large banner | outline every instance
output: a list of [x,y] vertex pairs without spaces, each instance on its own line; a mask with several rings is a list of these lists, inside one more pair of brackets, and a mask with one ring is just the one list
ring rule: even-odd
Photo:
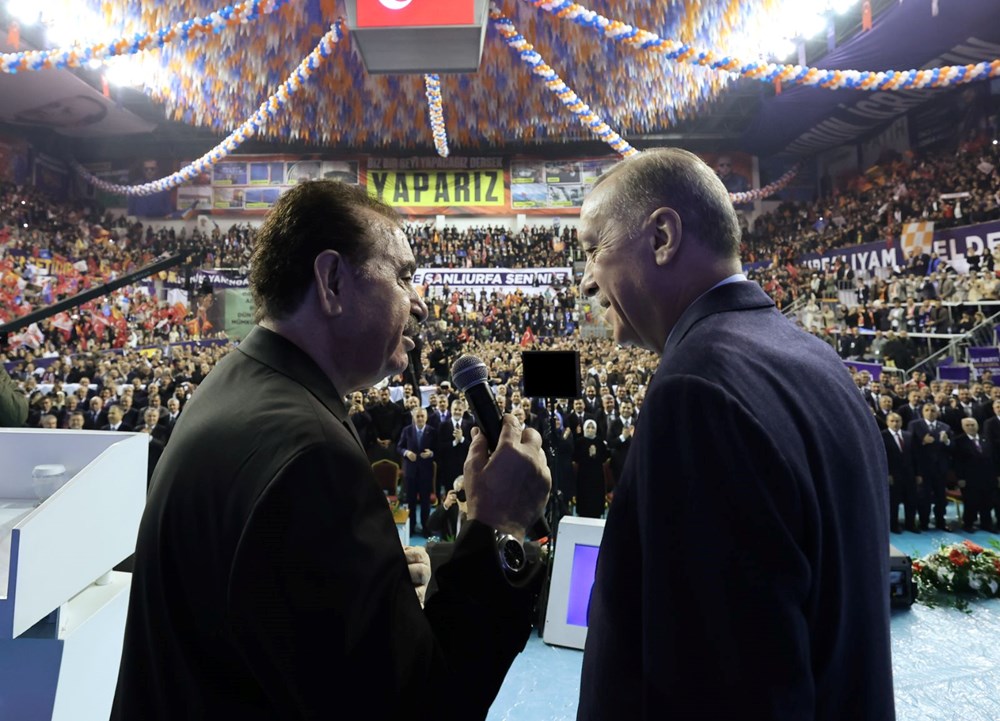
[[368,193],[395,207],[406,208],[432,208],[444,206],[506,208],[506,194],[502,169],[458,171],[397,171],[369,170],[368,175]]
[[370,157],[367,161],[365,182],[370,195],[380,199],[407,215],[442,215],[457,214],[502,215],[510,212],[503,158],[492,157],[404,158],[382,158]]
[[[958,260],[954,267],[960,272],[967,272],[967,266],[961,261],[970,247],[976,254],[985,249],[993,250],[1000,242],[1000,221],[935,231],[929,243],[923,245],[923,250],[950,261]],[[897,243],[890,247],[883,241],[828,251],[821,256],[817,254],[807,254],[799,258],[799,263],[815,269],[824,269],[830,266],[838,259],[844,260],[854,271],[870,271],[882,268],[905,267],[906,260]]]
[[567,282],[572,282],[572,269],[567,267],[526,269],[488,268],[447,269],[437,268],[420,268],[414,273],[413,282],[418,287],[426,286],[430,288],[443,289],[447,286],[448,290],[461,292],[486,290],[488,292],[510,293],[519,290],[527,294],[538,294],[559,287],[564,287]]
[[975,372],[976,377],[981,376],[984,371],[989,370],[995,376],[1000,376],[1000,348],[996,347],[971,347],[967,349],[969,361]]

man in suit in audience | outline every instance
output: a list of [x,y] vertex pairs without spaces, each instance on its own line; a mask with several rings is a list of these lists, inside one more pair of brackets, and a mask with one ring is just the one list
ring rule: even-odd
[[[411,281],[416,263],[394,211],[359,188],[332,181],[300,183],[281,196],[257,233],[249,281],[259,323],[208,375],[189,404],[157,466],[139,530],[122,657],[111,721],[197,719],[320,719],[333,717],[345,698],[359,702],[367,718],[450,721],[485,717],[510,665],[532,631],[535,583],[501,559],[514,559],[511,536],[520,536],[543,512],[550,485],[540,438],[505,418],[496,451],[488,456],[485,436],[474,439],[464,477],[470,515],[450,560],[435,573],[439,591],[422,609],[421,596],[431,575],[426,551],[402,548],[385,500],[343,402],[343,396],[403,371],[427,310]],[[424,703],[441,677],[458,678],[445,705]]]
[[[659,148],[626,158],[600,177],[582,204],[578,237],[587,260],[580,295],[602,306],[617,343],[637,345],[663,356],[642,404],[642,419],[608,512],[591,598],[577,721],[648,721],[664,718],[876,721],[895,717],[889,630],[888,519],[885,452],[875,423],[833,349],[784,318],[761,288],[741,275],[739,222],[725,186],[699,157],[679,149]],[[710,529],[715,537],[711,562],[699,553],[672,553]],[[837,408],[836,414],[816,413],[822,407]]]
[[975,522],[979,520],[979,529],[992,533],[996,530],[991,517],[993,506],[993,497],[1000,484],[1000,473],[998,473],[996,451],[979,432],[978,422],[969,416],[961,421],[962,432],[953,439],[953,457],[954,469],[962,492],[964,505],[963,530],[967,532],[973,532]]
[[583,426],[585,422],[590,416],[586,413],[583,399],[579,398],[575,398],[572,402],[572,409],[566,419],[566,426],[574,433],[574,440],[579,440],[583,434]]
[[[900,533],[899,518],[899,506],[903,505],[906,530],[917,533],[922,529],[917,526],[918,494],[923,491],[917,487],[923,485],[923,479],[916,474],[916,445],[910,432],[902,430],[902,419],[898,413],[892,412],[888,417],[886,430],[881,431],[888,464],[889,508],[890,532]],[[920,515],[920,525],[926,528],[928,523],[928,515]]]
[[167,439],[172,433],[181,413],[180,401],[175,397],[170,397],[167,402],[167,417],[165,422],[165,426],[167,430]]
[[410,535],[416,535],[416,509],[419,500],[421,532],[426,535],[425,525],[430,512],[430,497],[433,491],[434,461],[437,438],[435,430],[427,424],[427,411],[419,406],[412,410],[413,422],[404,428],[397,446],[397,451],[403,459],[403,474],[407,500],[410,510]]
[[88,402],[88,409],[85,413],[85,428],[88,430],[97,430],[108,424],[108,415],[104,408],[101,399],[97,397],[93,397]]
[[[945,423],[938,421],[938,407],[930,402],[921,408],[922,419],[912,421],[908,427],[916,450],[916,474],[923,479],[922,493],[918,495],[918,504],[933,504],[933,512],[936,529],[946,531],[950,530],[945,519],[947,507],[947,478],[951,463],[951,430]],[[921,517],[926,519],[929,514],[921,511]],[[927,526],[922,524],[922,530],[927,530]]]
[[975,409],[971,399],[971,393],[968,387],[964,385],[958,388],[957,399],[957,403],[951,403],[947,397],[944,402],[949,406],[943,413],[942,418],[949,426],[956,430],[962,427],[961,424],[962,418],[975,418]]
[[992,401],[990,413],[981,423],[983,434],[986,438],[996,449],[1000,449],[1000,399]]
[[918,390],[911,390],[907,395],[907,402],[896,409],[902,419],[903,427],[909,429],[912,422],[922,419],[920,400],[919,402],[920,394]]
[[474,424],[473,419],[465,417],[462,401],[457,399],[451,403],[451,409],[443,419],[438,429],[437,472],[437,482],[439,495],[443,495],[445,490],[462,472],[471,442],[471,430]]
[[108,431],[133,432],[133,427],[123,421],[123,415],[121,407],[114,403],[107,410],[107,424],[103,425],[100,430]]
[[875,420],[880,430],[885,430],[888,426],[888,416],[893,413],[893,402],[891,396],[887,395],[880,395],[878,403],[878,407],[875,412]]
[[621,413],[611,420],[608,430],[607,437],[612,475],[616,485],[623,472],[627,456],[632,444],[632,438],[635,432],[635,420],[633,410],[633,404],[629,401],[622,401],[621,406]]
[[379,401],[367,409],[372,419],[372,430],[370,442],[368,449],[370,459],[374,461],[383,459],[398,462],[399,458],[396,452],[396,447],[403,424],[404,413],[400,407],[391,401],[389,387],[383,387],[379,392]]

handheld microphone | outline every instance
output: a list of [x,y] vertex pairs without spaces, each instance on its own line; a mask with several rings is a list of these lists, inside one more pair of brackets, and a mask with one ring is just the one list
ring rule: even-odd
[[[502,415],[495,398],[487,383],[488,369],[482,360],[470,354],[466,354],[457,359],[452,366],[452,381],[459,390],[463,392],[473,412],[480,430],[485,436],[491,453],[496,450],[502,426]],[[547,537],[551,531],[544,514],[528,532],[534,539]]]
[[494,452],[497,446],[502,426],[502,414],[488,385],[488,369],[484,362],[476,356],[465,354],[455,361],[452,366],[452,380],[458,389],[463,392],[472,410],[481,431],[485,434],[490,452]]

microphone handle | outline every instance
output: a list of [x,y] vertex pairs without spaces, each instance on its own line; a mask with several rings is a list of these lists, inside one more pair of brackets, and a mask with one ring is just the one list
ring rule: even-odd
[[480,429],[487,439],[489,449],[491,453],[496,450],[502,426],[502,414],[491,391],[485,382],[479,382],[465,389],[464,394]]
[[[485,436],[491,453],[496,450],[502,425],[502,414],[492,392],[485,382],[479,382],[464,390],[465,396],[472,410],[481,431]],[[551,530],[544,513],[528,531],[530,536],[535,539],[550,536]]]

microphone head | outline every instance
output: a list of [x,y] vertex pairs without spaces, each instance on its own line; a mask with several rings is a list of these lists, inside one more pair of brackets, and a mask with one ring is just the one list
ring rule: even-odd
[[489,374],[486,364],[479,358],[470,354],[465,354],[453,362],[451,370],[452,380],[458,389],[463,392],[475,384],[487,382]]

